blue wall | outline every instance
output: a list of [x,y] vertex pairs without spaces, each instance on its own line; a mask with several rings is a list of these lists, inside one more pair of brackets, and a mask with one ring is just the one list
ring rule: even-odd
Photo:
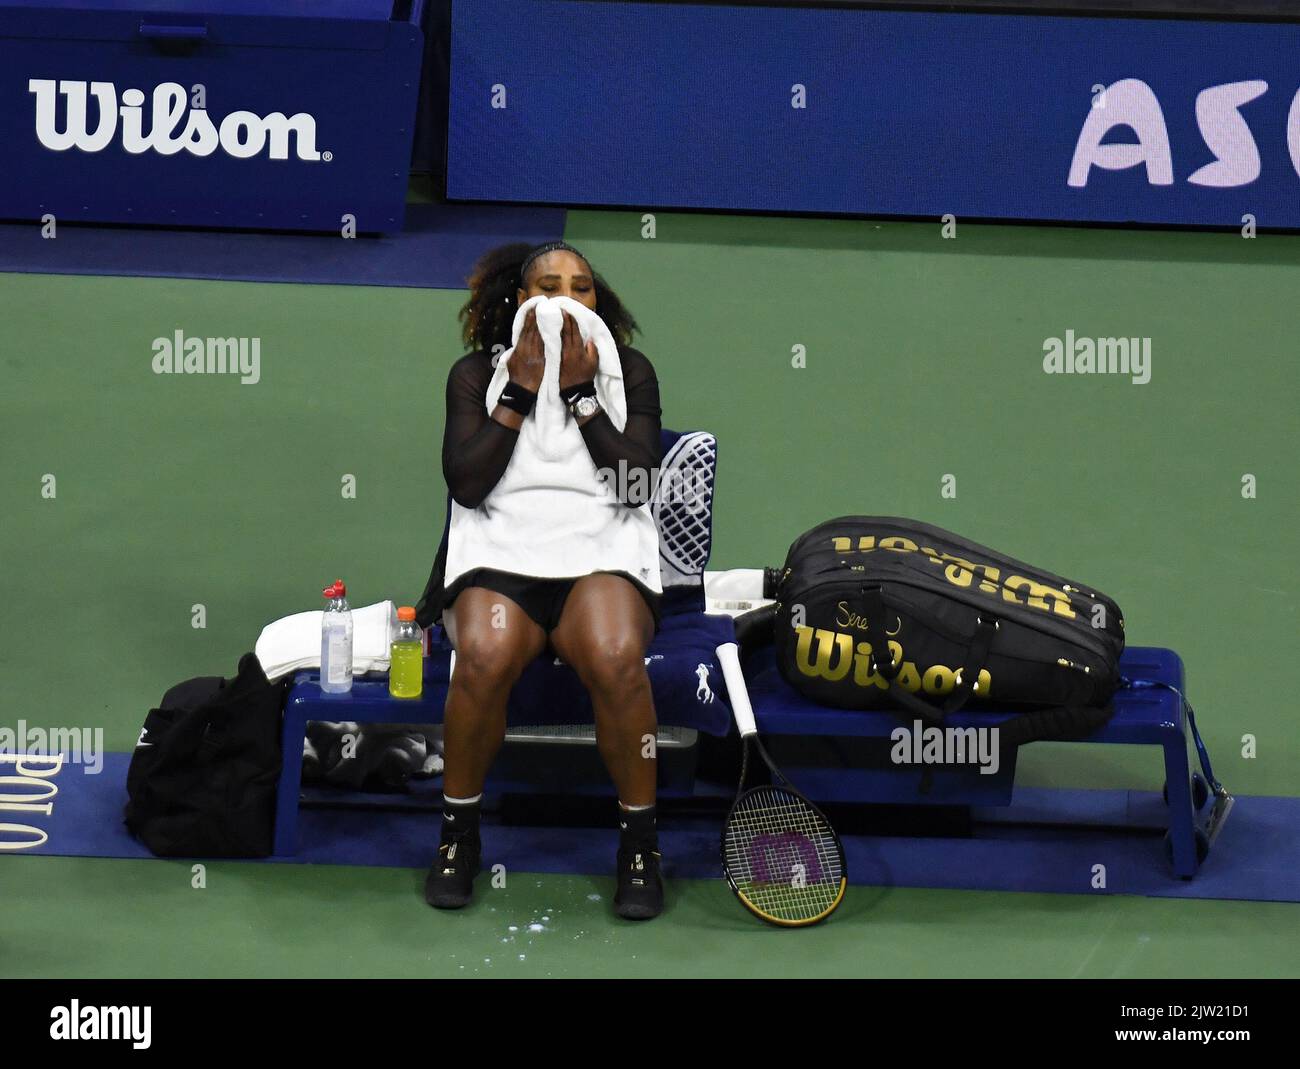
[[[454,0],[447,189],[453,198],[591,205],[802,212],[1232,225],[1251,213],[1262,227],[1300,227],[1300,179],[1287,147],[1288,114],[1300,84],[1300,25],[898,11],[575,2],[563,0]],[[1091,113],[1094,123],[1117,123],[1099,144],[1136,141],[1125,118],[1140,126],[1156,164],[1110,169],[1092,166],[1083,185],[1068,184],[1077,144]],[[1263,90],[1238,112],[1228,103],[1198,123],[1197,96],[1217,85],[1259,80],[1238,95]],[[1217,188],[1188,180],[1216,158],[1206,140],[1223,145]],[[807,108],[791,107],[795,84],[806,86]],[[492,107],[493,85],[504,86],[506,107]],[[1300,111],[1297,107],[1295,150],[1300,157]]]

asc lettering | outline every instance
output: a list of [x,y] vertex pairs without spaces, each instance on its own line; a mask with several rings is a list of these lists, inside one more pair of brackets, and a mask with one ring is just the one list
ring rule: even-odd
[[[1067,180],[1069,187],[1086,188],[1093,168],[1105,171],[1118,171],[1144,165],[1149,186],[1170,186],[1175,180],[1169,133],[1160,103],[1150,85],[1140,79],[1126,78],[1113,83],[1103,91],[1104,106],[1090,107],[1078,137]],[[1237,188],[1258,180],[1262,169],[1261,156],[1253,134],[1240,109],[1268,91],[1268,83],[1258,79],[1214,85],[1199,92],[1194,105],[1199,134],[1215,158],[1188,175],[1187,183],[1210,188]],[[1300,175],[1300,91],[1290,103],[1285,134],[1293,169]],[[1116,127],[1129,127],[1136,135],[1136,143],[1103,143]]]

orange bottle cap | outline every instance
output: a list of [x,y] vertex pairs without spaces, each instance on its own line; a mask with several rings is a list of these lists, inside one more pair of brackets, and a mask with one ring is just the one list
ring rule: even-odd
[[416,617],[416,612],[414,607],[406,606],[398,607],[397,614],[398,621],[407,622],[414,621]]

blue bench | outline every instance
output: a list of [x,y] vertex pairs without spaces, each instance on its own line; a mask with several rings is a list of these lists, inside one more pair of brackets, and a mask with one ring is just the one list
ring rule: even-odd
[[[1121,689],[1115,696],[1114,715],[1104,727],[1077,742],[1160,746],[1162,750],[1169,818],[1166,846],[1174,874],[1186,878],[1195,876],[1226,816],[1226,807],[1222,802],[1203,827],[1201,816],[1211,796],[1208,759],[1201,754],[1206,776],[1194,771],[1188,751],[1189,720],[1184,700],[1183,662],[1173,650],[1149,647],[1130,647],[1121,658],[1121,674],[1145,684]],[[932,766],[928,790],[921,790],[923,770],[918,766],[883,763],[850,769],[807,766],[777,760],[783,771],[809,796],[820,802],[1001,806],[1011,805],[1016,752],[1010,753],[995,774],[983,774],[974,766]],[[838,710],[815,704],[795,692],[779,674],[772,646],[757,649],[742,665],[758,729],[768,739],[792,736],[887,740],[904,721],[894,712]],[[947,725],[957,728],[993,728],[1013,713],[967,709],[948,718]],[[1198,751],[1203,749],[1193,729]]]
[[[1183,700],[1183,665],[1177,654],[1164,648],[1134,647],[1126,650],[1120,665],[1125,676],[1157,685],[1122,689],[1115,697],[1115,715],[1103,728],[1078,742],[1161,746],[1163,756],[1169,819],[1166,842],[1174,874],[1186,878],[1195,876],[1227,811],[1208,827],[1202,818],[1211,795],[1206,778],[1195,772],[1188,750],[1189,721]],[[298,672],[286,703],[282,732],[284,759],[277,802],[275,855],[295,854],[303,740],[308,720],[365,723],[441,724],[448,685],[452,651],[438,628],[434,628],[421,698],[393,699],[383,674],[356,680],[350,695],[323,694],[317,672]],[[680,726],[723,737],[732,731],[732,716],[715,649],[733,638],[731,618],[686,612],[665,617],[662,630],[650,648],[648,668],[661,725]],[[931,786],[922,793],[920,768],[888,764],[825,768],[777,758],[785,773],[817,802],[992,806],[1010,805],[1015,772],[1014,751],[991,776],[971,766],[934,766]],[[756,650],[742,665],[758,728],[775,751],[783,738],[888,739],[902,721],[892,711],[846,711],[817,705],[800,696],[780,677],[770,645]],[[572,668],[541,656],[525,672],[510,698],[508,725],[592,723],[590,700]],[[966,709],[948,719],[951,727],[995,727],[1009,713]]]

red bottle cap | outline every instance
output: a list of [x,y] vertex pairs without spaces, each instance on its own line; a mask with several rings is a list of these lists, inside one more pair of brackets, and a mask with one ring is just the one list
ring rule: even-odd
[[322,591],[323,596],[330,598],[346,597],[346,587],[344,583],[341,579],[337,579],[333,584]]

